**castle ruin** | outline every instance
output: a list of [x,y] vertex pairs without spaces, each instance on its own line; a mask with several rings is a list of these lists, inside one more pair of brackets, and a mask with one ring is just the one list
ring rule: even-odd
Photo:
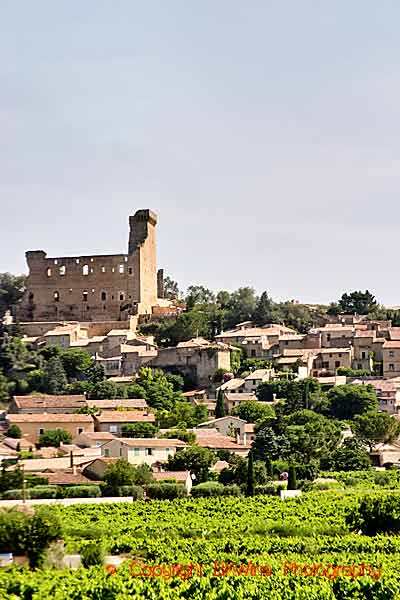
[[163,297],[163,279],[161,269],[157,274],[156,259],[156,233],[157,215],[150,210],[146,209],[137,211],[134,216],[129,217],[129,238],[127,254],[84,256],[49,258],[44,250],[28,251],[26,255],[29,271],[27,290],[19,310],[18,318],[22,321],[104,321],[127,320],[129,316],[150,314],[158,299]]

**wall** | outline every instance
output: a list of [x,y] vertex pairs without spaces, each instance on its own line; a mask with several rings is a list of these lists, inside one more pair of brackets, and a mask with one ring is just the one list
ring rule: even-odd
[[129,218],[130,229],[128,254],[102,255],[49,258],[44,251],[28,251],[26,255],[29,271],[27,291],[18,313],[20,320],[37,321],[73,320],[90,321],[126,320],[129,313],[135,314],[138,312],[149,313],[157,300],[157,282],[155,229],[157,221],[156,215],[148,210],[141,210]]

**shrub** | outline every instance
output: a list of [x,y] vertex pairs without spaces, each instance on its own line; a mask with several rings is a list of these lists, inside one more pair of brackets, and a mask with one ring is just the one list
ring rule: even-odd
[[97,542],[96,543],[92,542],[84,546],[81,552],[82,563],[84,567],[88,568],[88,567],[100,565],[103,563],[104,553],[101,543]]
[[146,489],[148,497],[152,499],[157,499],[161,500],[166,499],[171,500],[177,498],[187,496],[186,487],[177,484],[165,483],[149,484]]
[[22,497],[22,490],[20,489],[10,489],[2,493],[2,499],[6,500],[10,500],[21,499]]
[[135,485],[129,486],[125,485],[118,488],[119,496],[126,497],[130,497],[132,496],[134,500],[142,499],[144,494],[144,489],[140,486]]
[[221,495],[224,496],[237,496],[241,495],[241,490],[239,486],[234,484],[235,485],[232,485],[224,486]]
[[30,488],[27,492],[27,495],[32,499],[39,499],[41,498],[46,499],[57,498],[58,487],[49,485],[41,485]]
[[69,487],[64,490],[64,498],[93,498],[101,496],[100,487],[97,485],[78,485]]
[[277,496],[280,494],[280,490],[282,489],[286,489],[286,486],[281,485],[267,484],[265,485],[260,485],[255,487],[255,495],[266,495]]
[[[204,482],[192,487],[191,494],[194,497],[202,497],[219,496],[223,496],[225,487],[221,483],[215,482]],[[225,486],[233,488],[238,486]]]
[[398,533],[400,530],[400,521],[399,517],[400,511],[400,496],[392,494],[390,495],[384,495],[377,497],[366,497],[361,500],[357,506],[350,510],[346,517],[346,523],[351,527],[362,531],[364,535],[374,536],[381,533]]
[[288,482],[287,489],[290,490],[295,490],[297,489],[296,468],[293,464],[289,466],[288,478]]
[[377,485],[384,487],[389,487],[391,483],[391,478],[390,473],[381,472],[377,472],[374,476],[374,480]]
[[14,438],[15,439],[19,439],[22,437],[22,433],[20,428],[18,425],[14,424],[12,424],[9,428],[7,433],[8,437]]

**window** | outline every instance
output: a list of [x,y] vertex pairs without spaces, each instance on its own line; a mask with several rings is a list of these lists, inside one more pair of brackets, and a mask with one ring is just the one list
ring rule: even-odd
[[395,365],[392,363],[390,363],[389,366],[389,371],[394,371],[395,369]]
[[60,295],[58,291],[54,291],[53,297],[55,302],[59,302],[60,298]]
[[338,355],[340,359],[342,356],[342,354],[340,352],[339,355]]
[[132,276],[133,270],[130,266],[128,270],[130,276],[131,274]]
[[134,448],[134,456],[139,456],[140,453],[140,449],[138,448]]
[[78,435],[82,433],[83,433],[84,429],[80,427],[79,426],[77,430],[78,434]]
[[119,292],[119,299],[122,303],[123,300],[124,302],[125,296],[124,292]]
[[335,368],[339,368],[341,364],[340,361],[335,361]]
[[94,262],[94,259],[92,258],[91,257],[90,262]]
[[145,455],[150,456],[154,455],[153,454],[153,448],[146,448],[145,451]]
[[322,366],[322,368],[327,369],[329,368],[329,362],[327,361],[323,361]]
[[128,257],[126,257],[128,256],[124,257],[124,262],[127,262],[128,261]]
[[54,261],[55,266],[56,265],[58,264],[58,260],[56,258]]
[[286,339],[284,342],[285,347],[286,345],[287,347],[289,343]]
[[89,266],[86,264],[85,264],[82,269],[82,273],[85,277],[86,276],[89,274]]
[[118,431],[118,426],[116,425],[110,425],[109,429],[110,433],[117,433]]
[[365,359],[366,357],[366,352],[362,352],[362,359]]
[[392,351],[389,351],[389,357],[394,357],[395,354],[394,351],[390,350]]
[[59,267],[59,275],[61,276],[65,276],[66,272],[66,268],[65,265],[63,265]]
[[86,291],[84,291],[82,296],[83,302],[87,302],[88,298],[88,292]]
[[251,351],[251,356],[254,357],[256,356],[256,351],[257,350],[253,349]]
[[76,264],[79,264],[80,263],[80,259],[78,257],[76,260]]
[[124,273],[124,264],[120,264],[119,267],[119,273],[122,274]]
[[170,451],[170,448],[167,448],[165,449],[167,454],[170,453],[171,449]]
[[327,341],[330,341],[331,337],[331,334],[327,334]]
[[93,295],[95,293],[95,289],[93,287],[91,291],[92,293]]
[[51,268],[48,268],[47,271],[47,277],[51,277],[52,276],[52,272]]
[[114,274],[115,271],[115,269],[113,266],[111,270]]
[[104,456],[106,457],[110,457],[110,450],[109,448],[105,448],[104,451]]
[[101,299],[102,301],[106,301],[107,298],[106,293],[107,292],[103,291],[101,293]]
[[106,270],[105,266],[102,266],[101,268],[101,272],[104,273],[106,272]]
[[121,446],[119,449],[119,455],[121,458],[123,454],[123,450]]
[[39,431],[39,435],[43,434],[44,433],[44,429],[42,428],[40,428]]

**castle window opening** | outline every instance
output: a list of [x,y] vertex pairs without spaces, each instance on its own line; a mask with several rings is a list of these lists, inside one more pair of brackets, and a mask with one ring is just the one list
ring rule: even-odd
[[91,291],[92,291],[92,294],[96,293],[95,292],[95,290],[93,287]]
[[127,262],[128,258],[129,257],[124,257],[124,262]]
[[91,257],[90,262],[94,262],[94,259],[92,258]]
[[128,269],[129,275],[132,275],[133,271],[131,267],[129,267],[129,271]]
[[82,269],[82,273],[85,277],[86,276],[89,274],[89,266],[86,264],[85,264]]
[[124,301],[125,298],[124,293],[125,292],[119,292],[119,299],[120,301]]
[[76,260],[76,264],[79,264],[80,263],[80,259],[78,257]]
[[90,271],[92,274],[94,271],[94,270],[91,266]]
[[56,258],[54,261],[54,265],[57,265],[58,264],[58,260]]
[[59,302],[60,298],[60,295],[58,291],[54,291],[53,297],[55,302]]
[[101,272],[104,273],[106,272],[106,270],[105,266],[102,266],[101,268]]
[[52,272],[51,268],[48,268],[47,271],[47,277],[51,277],[52,276]]
[[111,270],[113,271],[111,272],[115,272],[115,268],[113,266]]
[[61,276],[65,276],[66,272],[66,267],[67,266],[63,265],[59,267],[59,275]]
[[103,291],[101,293],[101,299],[102,301],[106,301],[107,298],[106,293],[107,292]]
[[88,298],[88,293],[89,292],[85,291],[83,293],[83,302],[87,302]]
[[124,266],[125,265],[121,264],[119,266],[119,273],[122,274],[124,273]]

